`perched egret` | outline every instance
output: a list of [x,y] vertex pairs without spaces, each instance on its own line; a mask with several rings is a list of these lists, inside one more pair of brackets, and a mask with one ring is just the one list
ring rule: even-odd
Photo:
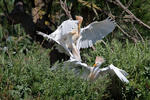
[[104,61],[105,60],[101,57],[96,57],[95,64],[94,63],[93,67],[89,66],[86,64],[79,61],[75,59],[71,59],[65,62],[63,67],[73,71],[75,74],[75,75],[79,76],[84,79],[86,80],[90,80],[93,81],[97,79],[102,75],[106,74],[107,73],[113,75],[117,75],[117,76],[122,82],[129,83],[128,79],[125,77],[129,74],[123,70],[116,67],[112,64],[107,67],[103,68],[100,68],[101,65]]
[[[60,51],[58,52],[64,53],[64,52],[70,56],[70,57],[74,57],[77,60],[81,61],[80,52],[80,48],[85,48],[92,47],[94,43],[98,40],[100,40],[110,33],[115,29],[115,22],[111,20],[113,19],[108,18],[102,21],[98,22],[97,21],[93,22],[84,28],[81,28],[81,26],[83,19],[81,16],[76,16],[76,20],[72,20],[70,19],[63,22],[54,32],[49,35],[46,34],[41,32],[37,32],[37,34],[42,35],[42,36],[51,40],[54,40],[59,46],[56,48]],[[63,48],[63,49],[60,48],[64,47]]]

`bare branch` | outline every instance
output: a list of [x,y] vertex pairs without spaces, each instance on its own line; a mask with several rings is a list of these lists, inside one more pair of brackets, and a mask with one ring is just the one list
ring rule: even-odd
[[133,28],[137,34],[138,34],[141,39],[142,42],[144,42],[144,39],[143,38],[133,23],[132,22]]
[[128,34],[127,34],[117,23],[116,26],[129,38],[133,38]]
[[[119,6],[126,12],[133,18],[140,24],[149,29],[150,29],[150,26],[149,26],[136,17],[133,13],[124,6],[120,1],[121,0],[115,0],[116,3],[115,4]],[[108,1],[109,1],[110,0],[108,0]],[[113,3],[114,3],[114,2],[113,1]]]
[[60,0],[60,4],[63,9],[68,17],[71,19],[72,19],[72,17],[69,10],[67,6],[66,0],[64,2],[61,0]]
[[[78,2],[79,2],[83,5],[87,6],[88,8],[92,8],[92,7],[97,10],[102,11],[102,9],[97,6],[93,3],[91,3],[87,1],[82,0],[78,0]],[[92,5],[92,6],[91,7],[91,5]]]
[[[133,1],[134,0],[130,0],[126,6],[126,8],[129,8]],[[121,15],[122,15],[126,12],[124,10]]]

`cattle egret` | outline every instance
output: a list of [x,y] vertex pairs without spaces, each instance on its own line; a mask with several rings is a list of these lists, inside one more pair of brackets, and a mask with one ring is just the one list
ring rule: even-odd
[[[76,16],[76,20],[72,20],[70,19],[63,22],[54,32],[49,35],[46,34],[41,32],[37,32],[37,34],[42,35],[42,36],[51,40],[54,40],[59,46],[58,48],[59,52],[64,53],[64,52],[70,56],[71,57],[73,57],[78,60],[81,61],[80,52],[80,48],[85,48],[92,47],[94,43],[98,40],[100,40],[110,33],[115,29],[115,22],[111,20],[113,19],[108,18],[102,21],[98,22],[96,21],[90,24],[86,27],[85,28],[81,28],[81,26],[83,19],[81,16]],[[60,47],[63,47],[63,49],[60,49]]]
[[89,66],[86,64],[79,61],[75,59],[71,59],[65,62],[63,67],[66,68],[66,67],[70,69],[68,70],[72,70],[75,74],[75,75],[79,76],[84,79],[87,80],[93,81],[97,79],[101,76],[107,73],[107,74],[116,75],[122,82],[129,83],[128,79],[125,77],[129,74],[123,70],[116,67],[112,64],[107,67],[103,68],[100,68],[101,65],[104,61],[105,60],[101,57],[96,57],[95,64],[94,63],[93,67]]
[[76,47],[74,42],[76,39],[77,37],[78,39],[78,31],[79,27],[77,27],[81,24],[82,20],[81,22],[77,20],[73,20],[69,19],[69,20],[64,21],[54,32],[49,35],[46,34],[41,32],[37,32],[37,34],[41,35],[46,38],[50,40],[53,40],[58,44],[56,48],[57,48],[59,52],[64,53],[65,53],[71,57],[74,57],[80,61],[81,61],[81,58],[79,52]]

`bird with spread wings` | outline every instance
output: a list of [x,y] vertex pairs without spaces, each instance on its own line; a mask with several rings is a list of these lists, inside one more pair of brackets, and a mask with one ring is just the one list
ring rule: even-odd
[[[67,67],[75,72],[75,75],[78,75],[84,79],[89,80],[95,80],[100,76],[106,73],[110,73],[109,74],[118,76],[118,78],[122,81],[126,83],[130,83],[129,82],[125,76],[128,74],[125,71],[118,68],[113,65],[112,64],[107,67],[103,68],[100,68],[101,65],[104,61],[104,59],[100,57],[97,57],[95,61],[95,63],[93,67],[91,67],[86,64],[81,62],[80,51],[81,48],[85,48],[92,47],[96,42],[97,41],[102,39],[107,35],[112,32],[115,28],[115,22],[111,20],[113,19],[108,18],[102,21],[98,22],[96,21],[90,24],[84,28],[81,28],[81,26],[83,19],[81,16],[77,16],[75,21],[70,19],[63,22],[52,34],[48,35],[44,33],[40,32],[37,32],[38,34],[43,36],[44,37],[49,39],[50,40],[54,40],[57,44],[57,48],[59,51],[59,52],[68,54],[70,57],[70,59],[68,61],[64,62],[64,64],[63,68],[65,68]],[[54,67],[51,69],[55,69]]]
[[86,80],[88,80],[93,81],[97,79],[101,76],[106,75],[104,74],[116,75],[122,82],[129,83],[128,79],[125,77],[129,74],[127,72],[123,70],[116,67],[112,64],[107,67],[103,68],[101,68],[99,67],[103,64],[101,63],[104,63],[104,58],[102,57],[97,56],[95,60],[95,64],[92,67],[87,65],[86,63],[83,63],[77,60],[72,58],[69,60],[65,62],[64,63],[63,69],[64,68],[65,68],[73,71],[75,75],[80,77]]
[[64,53],[65,53],[71,57],[73,57],[78,60],[81,61],[80,50],[80,48],[85,48],[92,47],[96,42],[97,41],[102,39],[107,35],[112,32],[115,28],[115,22],[110,18],[108,18],[102,21],[97,21],[93,22],[87,26],[83,28],[81,28],[81,26],[83,19],[81,16],[76,16],[76,20],[69,19],[63,22],[62,23],[54,32],[49,35],[46,34],[41,32],[37,32],[37,34],[42,35],[44,37],[49,39],[50,40],[54,40],[57,44],[57,48],[59,52]]

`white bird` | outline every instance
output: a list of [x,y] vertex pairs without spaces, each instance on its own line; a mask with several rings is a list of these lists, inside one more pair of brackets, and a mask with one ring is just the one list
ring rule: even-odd
[[[84,19],[80,16],[77,16],[76,19],[78,20],[72,20],[70,19],[63,22],[54,32],[49,35],[46,34],[41,32],[37,32],[37,34],[42,35],[42,36],[47,38],[51,40],[54,40],[59,46],[56,48],[60,51],[58,52],[64,53],[64,52],[70,56],[71,57],[73,57],[78,60],[81,61],[80,52],[80,48],[85,48],[92,47],[94,43],[98,40],[100,40],[110,33],[115,29],[115,22],[108,18],[102,21],[98,22],[96,21],[90,24],[86,27],[84,28],[80,28],[81,24],[83,20]],[[60,47],[63,47],[63,49],[60,49]]]
[[41,32],[38,32],[36,33],[44,37],[44,38],[48,38],[47,39],[55,41],[57,43],[56,48],[57,48],[59,52],[64,53],[65,53],[71,57],[74,57],[80,61],[81,61],[81,58],[79,52],[76,47],[73,41],[73,38],[72,40],[74,33],[75,35],[77,31],[78,32],[79,21],[77,20],[73,20],[69,19],[69,20],[64,21],[54,32],[49,35],[46,34]]
[[101,76],[105,75],[107,73],[112,75],[116,75],[122,82],[129,83],[128,79],[125,77],[129,74],[123,70],[116,67],[112,64],[107,67],[103,68],[100,68],[101,65],[104,61],[105,60],[101,57],[96,57],[95,64],[94,63],[93,67],[89,66],[86,64],[76,60],[77,59],[71,59],[65,62],[63,68],[68,68],[68,69],[73,71],[75,74],[75,75],[79,76],[84,79],[87,80],[93,81],[97,79]]

